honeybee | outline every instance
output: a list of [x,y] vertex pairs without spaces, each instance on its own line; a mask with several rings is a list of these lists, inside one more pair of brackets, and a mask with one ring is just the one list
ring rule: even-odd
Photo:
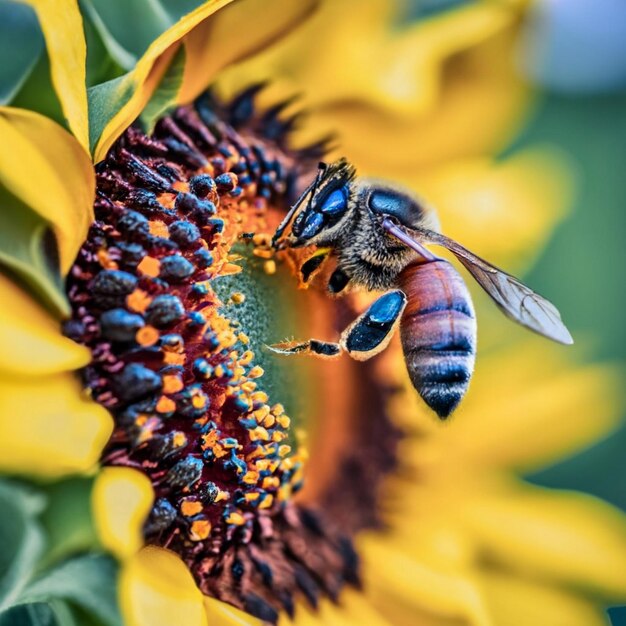
[[338,343],[313,339],[275,344],[270,348],[281,354],[311,353],[327,357],[338,356],[343,350],[356,360],[368,360],[385,348],[399,324],[404,358],[412,384],[428,406],[443,420],[452,413],[467,391],[474,367],[476,348],[476,321],[472,301],[465,282],[449,262],[437,256],[425,246],[432,243],[450,250],[509,318],[558,343],[571,344],[573,340],[555,307],[512,276],[489,263],[440,233],[436,213],[412,193],[397,186],[380,180],[356,177],[355,168],[344,158],[330,164],[320,163],[316,178],[305,190],[282,221],[272,239],[272,245],[277,249],[317,245],[317,252],[300,267],[303,281],[308,281],[331,254],[337,257],[337,265],[329,279],[328,290],[336,295],[350,287],[385,292],[342,333]]

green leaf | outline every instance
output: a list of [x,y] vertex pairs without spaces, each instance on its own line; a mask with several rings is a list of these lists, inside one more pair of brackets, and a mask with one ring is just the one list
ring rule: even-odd
[[52,608],[44,603],[32,604],[14,607],[0,614],[0,626],[60,626],[55,618]]
[[128,102],[137,87],[130,72],[116,78],[88,89],[89,123],[90,151],[93,152],[102,133],[107,124],[124,105]]
[[[4,187],[0,185],[0,263],[8,274],[14,275],[37,297],[58,315],[63,317],[69,315],[69,308],[58,269],[56,243],[48,223]],[[33,173],[33,184],[36,184],[36,173]]]
[[25,588],[18,601],[25,604],[55,600],[62,600],[73,603],[88,613],[92,614],[106,626],[121,626],[122,622],[117,603],[117,565],[113,559],[104,555],[86,555],[69,560],[52,569],[47,571]]
[[49,541],[49,548],[43,560],[43,566],[52,564],[77,553],[92,550],[99,547],[97,536],[93,523],[91,513],[91,492],[93,484],[93,480],[89,478],[69,478],[41,488],[48,500],[48,505],[41,515],[41,522]]
[[37,62],[17,93],[12,99],[11,106],[27,109],[41,114],[55,121],[68,130],[68,125],[51,79],[49,58],[45,47]]
[[0,65],[0,104],[8,104],[29,76],[41,54],[44,46],[44,41],[35,12],[31,7],[11,0],[0,0],[0,57],[3,61]]
[[142,123],[147,133],[151,134],[158,119],[163,116],[166,112],[176,104],[176,98],[179,90],[182,84],[186,58],[184,46],[180,46],[168,68],[158,87],[145,107],[140,117]]
[[122,67],[131,70],[153,41],[186,14],[202,4],[202,0],[81,0],[81,7],[99,33],[112,58]]
[[27,582],[32,576],[39,558],[43,552],[45,544],[43,532],[35,518],[44,506],[44,498],[15,483],[3,480],[0,484],[0,610],[12,605]]

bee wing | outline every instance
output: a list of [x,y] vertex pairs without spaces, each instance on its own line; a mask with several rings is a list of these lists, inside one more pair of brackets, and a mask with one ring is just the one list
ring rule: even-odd
[[572,344],[573,340],[568,330],[562,321],[558,310],[553,304],[536,293],[513,276],[494,266],[471,252],[456,242],[438,233],[425,230],[424,235],[430,242],[444,247],[452,252],[466,268],[506,315],[513,320],[546,337],[562,344]]
[[514,277],[474,254],[453,240],[433,231],[422,229],[416,230],[422,241],[417,241],[386,218],[383,222],[383,227],[391,234],[428,260],[429,253],[422,242],[443,246],[454,254],[501,309],[509,318],[546,337],[562,344],[572,344],[573,340],[554,305],[534,292]]

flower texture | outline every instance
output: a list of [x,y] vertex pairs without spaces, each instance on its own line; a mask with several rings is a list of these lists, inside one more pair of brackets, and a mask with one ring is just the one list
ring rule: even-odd
[[[68,299],[57,296],[55,273],[15,252],[1,257],[12,278],[1,276],[0,289],[15,305],[3,311],[2,408],[0,464],[5,472],[53,477],[92,469],[101,461],[92,495],[94,517],[102,544],[122,561],[118,598],[128,625],[289,623],[308,624],[601,624],[603,604],[626,597],[620,573],[626,563],[623,516],[605,504],[580,494],[553,493],[521,483],[514,473],[539,467],[604,436],[616,423],[615,383],[608,368],[569,365],[557,349],[530,341],[504,340],[503,321],[480,325],[485,348],[472,390],[453,422],[442,428],[416,395],[407,378],[399,343],[369,362],[300,359],[286,363],[262,348],[290,336],[334,338],[370,301],[367,293],[331,300],[321,288],[327,269],[305,290],[296,277],[307,252],[275,252],[269,240],[288,207],[314,176],[318,160],[346,154],[360,172],[402,181],[439,207],[443,230],[497,263],[525,267],[563,214],[567,199],[567,178],[553,157],[538,150],[493,160],[517,127],[529,93],[513,72],[512,49],[524,4],[481,2],[392,30],[389,2],[368,2],[357,15],[350,1],[324,2],[316,15],[265,52],[259,49],[309,14],[310,4],[206,2],[127,59],[129,71],[113,84],[92,89],[87,130],[82,74],[71,71],[84,51],[71,35],[57,40],[80,16],[76,7],[63,18],[47,3],[34,3],[49,50],[51,75],[73,136],[39,114],[5,107],[0,118],[7,141],[0,153],[0,175],[13,215],[25,215],[24,226],[44,248],[48,224],[55,233]],[[58,314],[69,313],[62,327],[15,284],[16,277]],[[166,83],[176,78],[175,98],[162,108]],[[85,148],[90,145],[97,165],[92,169]],[[335,148],[323,136],[335,132]]]

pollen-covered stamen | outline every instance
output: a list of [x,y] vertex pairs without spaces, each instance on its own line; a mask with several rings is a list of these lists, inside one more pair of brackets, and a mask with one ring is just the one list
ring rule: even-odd
[[[299,176],[315,168],[319,146],[297,153],[287,151],[276,120],[268,127],[267,116],[257,116],[245,93],[230,107],[220,107],[205,97],[161,120],[150,138],[135,127],[129,129],[97,168],[96,219],[68,279],[68,292],[74,311],[65,333],[91,348],[93,361],[84,371],[85,381],[95,400],[112,410],[117,426],[102,461],[137,468],[151,479],[156,499],[145,529],[147,540],[177,551],[189,565],[202,590],[272,622],[282,608],[291,614],[297,592],[315,605],[321,592],[335,598],[344,582],[356,583],[356,559],[349,542],[314,513],[294,505],[290,498],[302,485],[304,452],[291,450],[290,420],[280,403],[272,403],[263,389],[263,370],[256,363],[244,329],[228,319],[225,307],[214,291],[212,280],[242,271],[241,260],[230,252],[236,240],[248,241],[258,262],[268,274],[275,271],[266,221],[268,206],[284,209],[293,198]],[[244,293],[232,292],[229,305],[240,306],[245,300]],[[246,126],[240,134],[226,121]]]

